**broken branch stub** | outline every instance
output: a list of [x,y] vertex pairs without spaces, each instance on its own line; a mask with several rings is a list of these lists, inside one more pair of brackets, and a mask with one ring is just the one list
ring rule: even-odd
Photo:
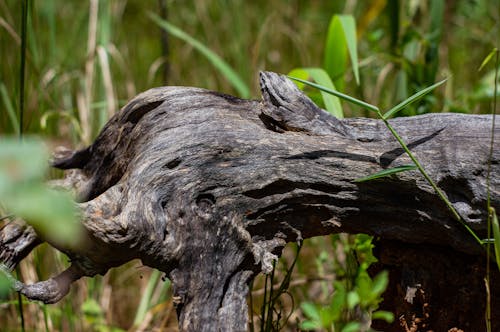
[[[264,71],[260,78],[263,99],[259,101],[245,100],[203,89],[182,87],[166,87],[149,90],[137,96],[109,121],[91,146],[79,151],[62,153],[54,158],[53,166],[64,169],[76,169],[70,182],[76,190],[87,240],[79,248],[63,249],[70,258],[73,266],[44,292],[43,284],[33,293],[26,284],[23,293],[29,298],[52,302],[59,299],[71,282],[83,276],[94,276],[137,257],[145,264],[165,272],[172,279],[181,329],[186,331],[211,330],[245,330],[247,322],[246,294],[248,281],[261,270],[267,273],[287,242],[338,232],[367,233],[388,241],[430,247],[446,247],[452,252],[481,257],[483,250],[453,217],[431,188],[415,170],[370,182],[356,183],[354,180],[391,167],[409,164],[409,159],[381,121],[367,118],[337,119],[317,107],[285,77]],[[486,232],[486,175],[490,137],[491,115],[430,114],[389,120],[470,227],[484,238]],[[11,268],[42,240],[28,232],[32,244],[2,240],[0,256]],[[492,162],[491,204],[499,210],[499,151],[495,148]]]

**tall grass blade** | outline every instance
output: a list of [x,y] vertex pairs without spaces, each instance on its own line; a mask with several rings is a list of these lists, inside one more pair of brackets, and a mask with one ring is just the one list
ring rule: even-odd
[[[498,85],[499,60],[500,51],[495,47],[492,52],[488,55],[486,59],[491,58],[493,53],[495,56],[495,64],[494,87],[494,91],[492,109],[492,115],[491,138],[489,150],[489,159],[486,182],[487,190],[487,204],[489,216],[488,221],[491,222],[491,227],[493,230],[495,254],[497,265],[500,271],[500,229],[495,209],[491,205],[491,175],[493,155],[495,143],[495,134],[497,97]],[[489,287],[490,278],[489,271],[490,273],[489,264],[489,247],[488,245],[487,258],[487,274],[486,279]],[[490,225],[488,225],[488,239],[490,236]],[[486,309],[490,310],[490,302],[488,302],[488,308]]]
[[492,225],[494,240],[494,244],[496,259],[497,266],[500,272],[500,227],[497,215],[495,209],[491,206],[490,209]]
[[445,0],[434,0],[429,3],[429,12],[430,20],[429,33],[425,39],[426,43],[425,64],[422,69],[425,79],[423,82],[427,82],[425,84],[436,81],[436,77],[439,69],[439,50],[443,32],[445,7]]
[[420,91],[409,97],[397,105],[392,108],[383,115],[383,119],[387,119],[391,117],[406,107],[424,96],[437,87],[441,85],[447,81],[447,79],[445,79],[432,85]]
[[350,15],[334,15],[331,19],[325,44],[324,61],[324,68],[333,80],[335,85],[340,91],[344,90],[344,75],[347,69],[347,53],[349,55],[355,78],[357,84],[359,84],[359,73],[357,53],[357,46],[356,29],[354,17]]
[[490,62],[493,57],[498,51],[497,47],[496,49],[495,47],[484,59],[481,64],[478,70],[478,72],[482,70],[484,66],[485,66]]
[[103,46],[97,46],[97,53],[102,74],[102,78],[104,89],[106,104],[106,114],[101,114],[101,127],[104,126],[105,122],[113,115],[117,108],[115,95],[113,85],[113,81],[110,67],[109,63],[109,59],[107,51]]
[[93,99],[94,77],[94,72],[95,56],[97,44],[98,16],[99,5],[98,0],[90,0],[89,3],[88,26],[87,49],[87,58],[85,64],[83,83],[84,86],[83,95],[80,91],[77,95],[77,103],[82,131],[83,141],[87,144],[91,141],[92,133],[92,125],[93,115],[91,111],[91,104]]
[[[315,82],[332,90],[336,90],[334,85],[331,79],[328,74],[324,69],[320,68],[298,68],[290,71],[288,75],[295,77],[300,77],[304,79],[311,77]],[[321,91],[321,94],[327,111],[339,119],[344,117],[343,111],[340,102],[339,98],[328,93]],[[299,88],[303,90],[304,84],[300,83],[297,83]]]
[[207,58],[233,86],[242,98],[250,98],[250,90],[248,87],[236,72],[220,57],[206,46],[177,27],[165,20],[161,19],[158,15],[149,12],[149,17],[158,25],[174,36],[186,42],[192,46]]
[[26,61],[26,53],[27,49],[26,45],[27,41],[27,22],[29,6],[29,0],[23,0],[21,5],[22,9],[21,38],[20,71],[19,75],[20,79],[19,82],[20,86],[19,101],[19,137],[22,138],[23,134],[24,110],[24,95],[25,91]]
[[432,37],[429,37],[433,42],[438,43],[441,38],[442,32],[443,21],[444,17],[445,1],[443,0],[433,0],[430,4],[430,10],[429,8],[430,16],[430,33]]
[[401,165],[403,166],[398,166],[393,168],[387,169],[381,171],[365,177],[359,178],[354,180],[354,182],[364,182],[369,181],[380,178],[403,172],[417,169],[417,165]]
[[149,280],[145,290],[141,298],[134,320],[133,326],[139,326],[146,316],[147,312],[151,306],[151,301],[154,290],[161,275],[161,272],[157,270],[153,270],[149,278]]
[[358,85],[360,84],[359,75],[359,70],[357,52],[357,45],[356,26],[354,18],[352,15],[342,15],[339,17],[342,25],[351,63],[356,83]]
[[485,282],[486,303],[487,303],[485,312],[486,328],[486,332],[490,332],[492,331],[491,326],[491,304],[490,306],[491,300],[491,295],[490,286],[489,275],[488,273],[484,280]]
[[378,113],[380,112],[379,108],[373,105],[360,100],[335,90],[329,89],[321,85],[310,82],[299,78],[288,76],[290,79],[303,83],[303,84],[311,86],[320,90],[336,96],[351,103],[374,112]]
[[72,113],[68,112],[64,112],[52,111],[53,110],[43,113],[43,114],[40,118],[40,127],[42,130],[46,130],[48,125],[48,121],[50,117],[62,118],[67,119],[69,123],[73,126],[73,128],[76,133],[77,137],[81,138],[82,136],[82,131],[79,124],[78,120]]
[[9,117],[10,122],[12,127],[14,131],[17,136],[20,135],[20,129],[19,122],[16,116],[16,113],[9,96],[4,83],[0,83],[0,95],[3,102],[5,108]]

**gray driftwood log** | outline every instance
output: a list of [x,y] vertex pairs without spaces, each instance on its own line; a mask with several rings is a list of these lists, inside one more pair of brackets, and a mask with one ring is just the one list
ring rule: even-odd
[[[380,262],[376,269],[390,269],[391,281],[383,306],[408,322],[416,321],[419,328],[443,331],[455,327],[473,331],[484,326],[484,251],[455,219],[419,173],[412,171],[370,182],[357,183],[352,180],[392,167],[411,163],[380,120],[361,118],[338,120],[317,107],[285,77],[267,72],[260,75],[262,101],[244,100],[200,88],[166,87],[152,89],[137,96],[110,120],[92,145],[80,151],[58,153],[52,166],[63,169],[76,169],[68,179],[76,189],[86,239],[70,248],[57,247],[71,258],[71,267],[56,277],[33,285],[17,283],[16,287],[28,298],[50,303],[58,301],[67,293],[70,284],[81,277],[101,274],[134,258],[139,258],[145,264],[165,272],[173,282],[180,326],[182,331],[244,331],[247,327],[247,284],[258,272],[270,272],[272,264],[287,242],[338,232],[367,233],[377,236]],[[482,237],[486,237],[486,179],[492,116],[452,114],[429,114],[420,116],[394,119],[392,123],[470,227]],[[41,241],[31,227],[10,223],[0,232],[0,257],[11,269]],[[500,152],[495,145],[491,167],[491,204],[500,211]],[[495,325],[500,321],[498,271],[493,270],[493,300]],[[386,331],[405,331],[397,323],[382,328]],[[405,298],[408,289],[417,290],[414,299]]]

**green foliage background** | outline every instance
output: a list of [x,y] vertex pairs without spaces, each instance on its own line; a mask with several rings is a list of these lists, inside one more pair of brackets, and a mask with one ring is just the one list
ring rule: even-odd
[[[401,115],[448,111],[487,114],[494,92],[494,71],[491,65],[479,72],[478,68],[486,55],[499,43],[500,1],[474,0],[440,1],[354,0],[325,1],[313,0],[266,1],[222,0],[183,1],[95,0],[83,1],[33,0],[29,2],[25,99],[24,133],[42,136],[49,146],[64,145],[74,148],[90,143],[108,118],[136,94],[154,86],[167,85],[197,86],[237,95],[245,94],[197,47],[173,35],[168,35],[168,53],[162,40],[162,31],[152,15],[163,18],[219,56],[239,77],[253,98],[259,98],[258,70],[287,73],[296,68],[323,67],[331,71],[337,68],[322,56],[333,46],[325,41],[332,14],[351,14],[356,20],[359,73],[359,85],[349,65],[331,77],[340,91],[387,109],[445,76],[450,78],[447,83]],[[126,266],[112,271],[104,277],[78,283],[67,298],[57,305],[24,304],[24,319],[27,330],[108,331],[119,328],[145,330],[161,327],[175,328],[175,314],[168,296],[168,285],[155,273],[134,261]],[[0,135],[14,135],[19,132],[21,0],[0,0]],[[310,239],[304,247],[292,280],[303,281],[292,285],[296,304],[314,298],[325,302],[332,291],[335,268],[339,263],[334,261],[337,249],[324,239]],[[19,266],[18,276],[31,282],[48,278],[68,264],[61,254],[43,246]],[[13,331],[22,330],[15,298],[12,294],[0,306],[0,326]],[[305,318],[299,309],[292,312],[292,302],[283,300],[283,311],[292,315],[286,328],[291,328]],[[342,104],[345,116],[371,116],[361,109]],[[286,250],[277,274],[293,262],[293,250]],[[257,280],[254,289],[257,307],[263,285]],[[0,218],[8,212],[0,204]]]

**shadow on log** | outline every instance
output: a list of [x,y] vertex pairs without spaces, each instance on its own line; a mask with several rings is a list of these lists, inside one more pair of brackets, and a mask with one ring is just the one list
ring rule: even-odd
[[[380,262],[373,269],[389,269],[391,280],[383,305],[409,326],[412,321],[421,330],[443,331],[456,327],[468,331],[484,331],[484,312],[486,297],[483,279],[485,262],[484,251],[454,218],[418,172],[412,171],[366,183],[354,183],[355,179],[392,167],[412,163],[381,121],[367,118],[337,119],[317,107],[285,77],[265,71],[260,78],[262,101],[251,101],[197,88],[167,87],[152,89],[137,96],[110,120],[92,145],[80,151],[64,151],[55,156],[52,166],[63,169],[73,169],[66,180],[76,191],[87,238],[83,243],[71,248],[58,248],[70,257],[72,266],[57,277],[31,285],[16,283],[17,289],[30,299],[53,303],[64,297],[72,282],[84,276],[95,276],[135,258],[166,273],[172,279],[180,326],[183,331],[244,331],[247,327],[247,284],[258,272],[269,272],[287,242],[338,232],[367,233],[377,237]],[[429,114],[420,116],[394,119],[390,121],[470,227],[482,238],[486,237],[486,178],[492,116],[452,114]],[[0,258],[11,269],[42,240],[30,226],[9,223],[0,233]],[[495,148],[491,168],[491,204],[500,211],[499,178],[500,152]],[[498,271],[493,269],[492,293],[494,330],[500,330],[500,291]],[[387,331],[405,331],[397,320],[393,325],[380,327]]]

